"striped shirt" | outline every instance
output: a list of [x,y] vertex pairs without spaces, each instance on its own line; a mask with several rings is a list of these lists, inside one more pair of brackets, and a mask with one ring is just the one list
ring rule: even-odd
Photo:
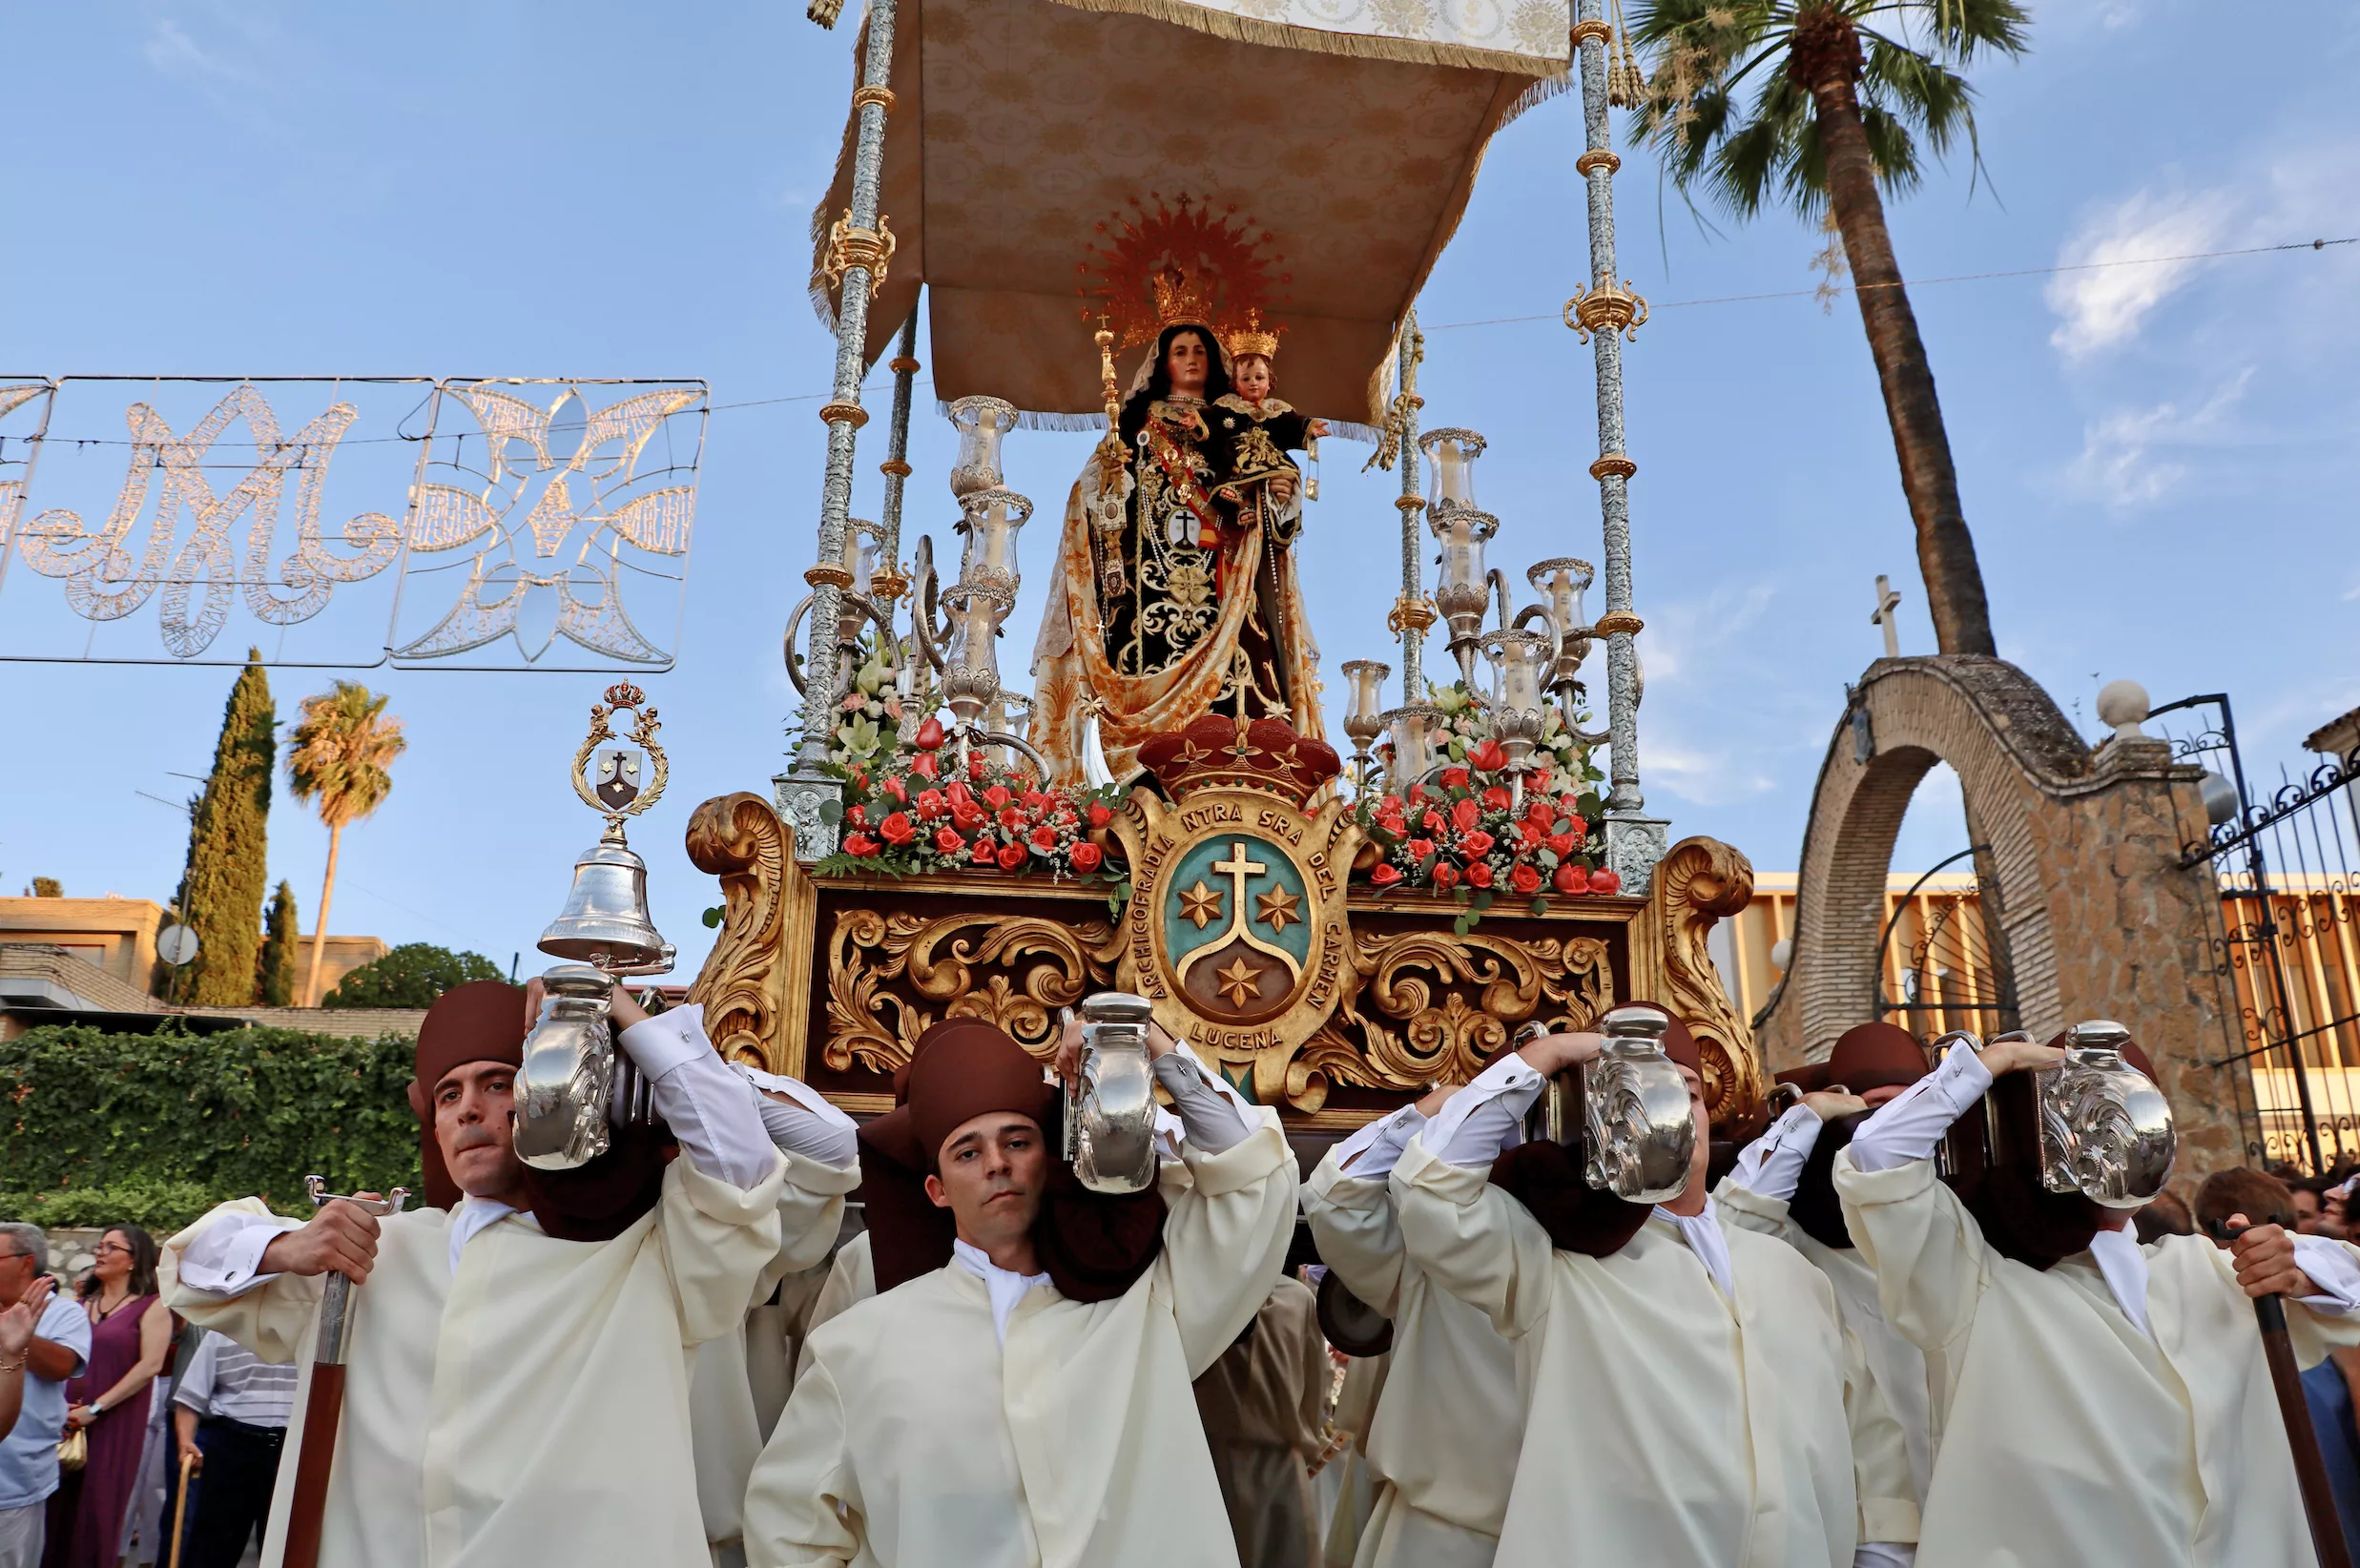
[[193,1356],[175,1394],[175,1402],[203,1416],[218,1416],[258,1427],[283,1428],[288,1424],[299,1373],[297,1366],[264,1363],[251,1351],[218,1332],[209,1332]]

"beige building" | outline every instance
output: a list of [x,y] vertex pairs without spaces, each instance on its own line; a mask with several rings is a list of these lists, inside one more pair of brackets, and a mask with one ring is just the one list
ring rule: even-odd
[[[101,971],[112,980],[146,996],[155,973],[155,937],[168,918],[164,907],[150,899],[111,897],[0,897],[0,944],[54,948]],[[321,996],[326,997],[347,973],[387,954],[389,945],[380,937],[327,935],[322,945]],[[295,995],[302,997],[313,955],[311,939],[304,938],[296,954]],[[9,981],[0,978],[0,999],[11,997]]]

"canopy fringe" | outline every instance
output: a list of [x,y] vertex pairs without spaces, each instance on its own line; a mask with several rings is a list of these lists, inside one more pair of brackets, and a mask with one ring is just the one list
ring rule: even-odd
[[1057,0],[1061,4],[1084,10],[1140,15],[1232,41],[1363,58],[1533,75],[1568,70],[1566,62],[1461,45],[1312,29],[1241,16],[1185,0]]

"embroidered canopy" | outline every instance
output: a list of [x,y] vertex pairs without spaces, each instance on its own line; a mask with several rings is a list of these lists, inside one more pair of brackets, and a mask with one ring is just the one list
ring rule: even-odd
[[[1460,218],[1487,141],[1510,117],[1567,81],[1570,8],[1560,0],[899,0],[880,206],[899,243],[868,321],[868,359],[880,357],[927,287],[934,390],[942,401],[978,393],[1007,399],[1038,424],[1102,423],[1098,356],[1081,308],[1079,271],[1096,226],[1142,198],[1181,195],[1251,215],[1291,274],[1277,379],[1281,397],[1317,417],[1368,425],[1381,417],[1384,375],[1397,324]],[[814,217],[813,299],[832,327],[834,299],[821,269],[829,225],[848,208],[856,121],[848,123],[834,184]]]

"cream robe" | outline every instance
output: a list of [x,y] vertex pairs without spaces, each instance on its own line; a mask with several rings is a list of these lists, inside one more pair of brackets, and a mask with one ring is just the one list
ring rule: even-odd
[[1910,1465],[1913,1499],[1922,1507],[1939,1437],[1941,1414],[1940,1352],[1930,1357],[1884,1319],[1875,1273],[1858,1247],[1842,1249],[1827,1247],[1791,1221],[1787,1201],[1763,1196],[1725,1179],[1713,1196],[1727,1224],[1777,1237],[1795,1248],[1829,1279],[1845,1324],[1860,1343],[1870,1380],[1901,1431]]
[[1365,1438],[1370,1466],[1382,1479],[1353,1561],[1359,1568],[1487,1568],[1493,1560],[1522,1439],[1524,1413],[1515,1350],[1482,1310],[1450,1294],[1406,1255],[1387,1179],[1356,1178],[1339,1169],[1333,1149],[1312,1177],[1304,1207],[1322,1258],[1356,1296],[1394,1320],[1390,1372]]
[[1351,1568],[1375,1504],[1376,1489],[1382,1484],[1367,1457],[1365,1441],[1389,1372],[1391,1351],[1372,1357],[1351,1358],[1338,1392],[1332,1424],[1338,1433],[1350,1434],[1351,1440],[1331,1463],[1341,1468],[1334,1512],[1330,1518],[1322,1558],[1323,1568]]
[[1735,1228],[1726,1234],[1736,1290],[1731,1304],[1672,1224],[1651,1217],[1622,1250],[1603,1260],[1554,1248],[1539,1221],[1479,1168],[1457,1166],[1430,1153],[1419,1136],[1392,1175],[1406,1251],[1444,1288],[1481,1309],[1517,1347],[1528,1417],[1496,1560],[1505,1568],[1559,1568],[1577,1551],[1583,1562],[1681,1568],[1851,1568],[1856,1540],[1914,1541],[1917,1531],[1900,1433],[1866,1383],[1857,1343],[1843,1330],[1828,1281],[1785,1244]]
[[[742,1537],[742,1502],[751,1472],[768,1434],[750,1364],[750,1333],[756,1317],[770,1317],[766,1305],[784,1280],[823,1264],[838,1233],[834,1227],[804,1224],[798,1188],[790,1186],[780,1188],[781,1246],[754,1283],[747,1314],[735,1331],[698,1345],[692,1353],[689,1392],[692,1443],[698,1505],[707,1540],[716,1554]],[[844,1170],[846,1182],[858,1186],[858,1165]],[[783,1404],[783,1392],[771,1413]]]
[[[2203,1237],[2171,1237],[2143,1249],[2150,1265],[2145,1308],[2152,1338],[2129,1322],[2087,1252],[2041,1271],[1998,1256],[1927,1159],[1875,1173],[1858,1171],[1848,1149],[1835,1158],[1836,1183],[1852,1235],[1877,1272],[1886,1316],[1915,1344],[1949,1352],[1948,1414],[1926,1504],[1918,1568],[2310,1568],[2315,1561],[2250,1300],[2236,1284],[2230,1256]],[[2328,1346],[2360,1342],[2360,1320],[2317,1314],[2289,1300],[2286,1314],[2300,1361],[2315,1365]]]
[[[688,1349],[741,1325],[754,1281],[779,1250],[781,1208],[798,1214],[800,1226],[831,1234],[856,1175],[791,1156],[752,1192],[701,1174],[684,1157],[666,1167],[658,1207],[609,1243],[571,1243],[546,1237],[528,1215],[508,1214],[468,1241],[452,1270],[446,1210],[416,1209],[383,1221],[376,1265],[356,1297],[347,1341],[346,1393],[324,1516],[321,1560],[329,1568],[511,1568],[527,1565],[702,1568],[709,1560],[689,1445]],[[160,1269],[167,1302],[192,1321],[228,1335],[268,1360],[301,1362],[296,1407],[280,1462],[290,1482],[297,1472],[321,1278],[280,1276],[227,1300],[178,1289],[176,1260],[214,1216],[209,1215],[166,1243]],[[263,1568],[279,1564],[293,1487],[277,1488],[264,1543]],[[266,1214],[259,1202],[245,1200],[214,1210]]]
[[1160,1182],[1170,1208],[1161,1255],[1124,1296],[1091,1305],[1067,1300],[1047,1285],[1028,1290],[1007,1320],[1004,1347],[996,1333],[986,1283],[955,1263],[864,1302],[810,1333],[803,1374],[756,1471],[745,1507],[747,1556],[756,1568],[832,1564],[896,1568],[1234,1568],[1237,1557],[1190,1386],[1252,1320],[1282,1270],[1296,1205],[1296,1169],[1273,1112],[1261,1109],[1247,1139],[1221,1153],[1165,1163]]

